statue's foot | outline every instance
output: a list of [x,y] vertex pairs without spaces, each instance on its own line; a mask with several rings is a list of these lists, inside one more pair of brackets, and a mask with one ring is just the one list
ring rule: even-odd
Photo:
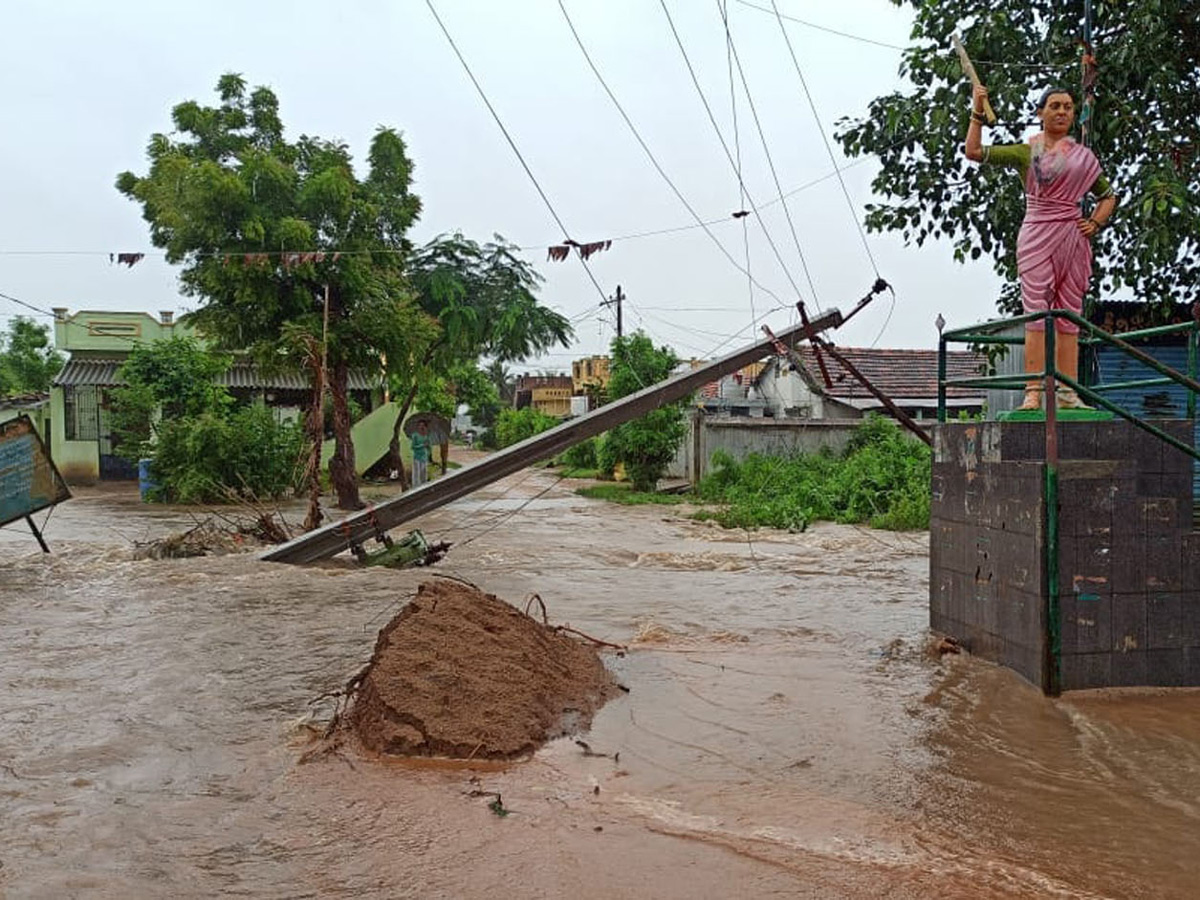
[[1017,409],[1022,411],[1031,410],[1037,410],[1041,409],[1042,391],[1038,390],[1027,389],[1024,396],[1024,401]]
[[1059,388],[1056,393],[1058,409],[1091,409],[1079,396],[1075,390],[1070,388]]

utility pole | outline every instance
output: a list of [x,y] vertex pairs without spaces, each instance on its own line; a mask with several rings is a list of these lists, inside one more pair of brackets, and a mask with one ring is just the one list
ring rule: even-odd
[[616,331],[618,339],[623,337],[622,301],[626,298],[620,285],[617,285],[615,296],[610,298],[601,304],[605,306],[615,306],[616,310]]

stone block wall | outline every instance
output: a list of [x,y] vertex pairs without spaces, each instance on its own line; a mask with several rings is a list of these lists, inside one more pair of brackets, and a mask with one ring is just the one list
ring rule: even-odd
[[[1200,685],[1200,535],[1192,529],[1192,459],[1127,422],[1060,422],[1058,585],[1061,689],[1145,685]],[[932,485],[930,610],[931,628],[958,638],[969,651],[1008,666],[1044,689],[1051,687],[1047,616],[1049,593],[1044,504],[1044,429],[1040,423],[949,423],[936,428]],[[1183,442],[1191,443],[1191,426],[1185,420],[1154,423]]]

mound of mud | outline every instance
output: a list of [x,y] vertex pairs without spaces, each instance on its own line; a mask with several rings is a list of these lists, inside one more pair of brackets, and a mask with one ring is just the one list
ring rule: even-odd
[[349,722],[367,747],[380,753],[461,758],[513,758],[531,752],[546,741],[587,727],[595,711],[616,692],[616,685],[594,649],[539,622],[496,597],[460,583],[438,580],[422,583],[415,598],[380,632],[371,662],[367,668],[349,714]]

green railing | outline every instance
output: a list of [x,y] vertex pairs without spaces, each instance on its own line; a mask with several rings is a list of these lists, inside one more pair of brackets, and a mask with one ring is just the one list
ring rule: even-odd
[[[1030,380],[1043,380],[1043,408],[1045,412],[1044,518],[1046,557],[1047,593],[1046,617],[1047,627],[1044,678],[1047,693],[1057,696],[1061,688],[1061,642],[1059,598],[1058,441],[1056,391],[1059,382],[1076,391],[1081,398],[1126,420],[1199,461],[1200,452],[1108,399],[1103,393],[1124,389],[1177,384],[1187,389],[1187,418],[1194,421],[1200,385],[1196,379],[1200,318],[1189,322],[1154,327],[1112,335],[1068,310],[1052,310],[945,331],[939,340],[938,377],[938,422],[946,422],[946,392],[948,387],[982,387],[1023,391]],[[996,332],[1037,321],[1044,321],[1046,366],[1041,372],[959,378],[947,378],[947,347],[950,343],[1015,345],[1025,343],[1024,335],[1003,335]],[[1056,370],[1056,319],[1070,321],[1080,328],[1080,346],[1108,344],[1157,372],[1159,377],[1144,378],[1113,384],[1086,386]],[[1180,373],[1133,346],[1130,341],[1181,333],[1187,333],[1187,375]]]
[[[1028,381],[1043,379],[1046,416],[1048,424],[1056,419],[1054,404],[1048,402],[1060,382],[1076,391],[1083,399],[1124,419],[1196,459],[1200,459],[1200,450],[1184,443],[1109,400],[1103,393],[1122,389],[1177,384],[1187,389],[1187,418],[1194,419],[1200,383],[1196,381],[1198,332],[1197,321],[1160,326],[1112,335],[1068,310],[1053,310],[979,324],[944,332],[939,342],[939,376],[938,421],[946,422],[946,391],[948,387],[982,387],[1022,391]],[[947,378],[946,357],[947,346],[951,343],[1016,345],[1025,343],[1025,336],[1001,335],[998,331],[1040,320],[1052,320],[1061,318],[1079,326],[1082,346],[1109,344],[1159,373],[1159,377],[1095,386],[1086,386],[1058,371],[1053,365],[1055,354],[1055,329],[1048,324],[1045,329],[1047,368],[1037,372],[964,378]],[[1128,342],[1179,333],[1187,333],[1188,371],[1186,375],[1167,366]]]

